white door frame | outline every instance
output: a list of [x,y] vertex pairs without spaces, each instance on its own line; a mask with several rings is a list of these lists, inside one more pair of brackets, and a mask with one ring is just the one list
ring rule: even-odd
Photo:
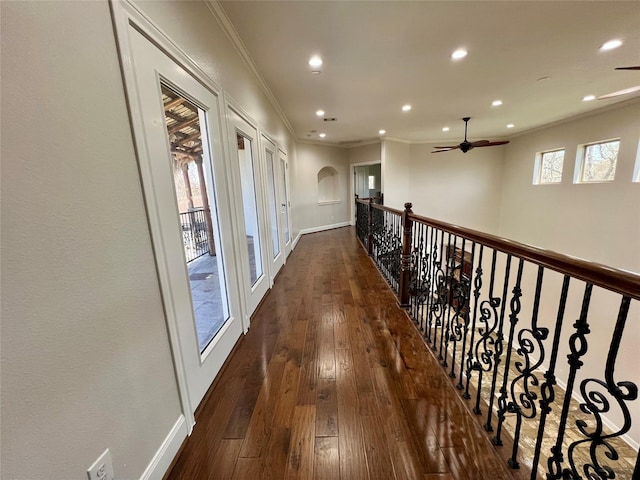
[[[351,225],[355,225],[355,217],[356,213],[355,206],[355,194],[353,182],[355,171],[355,167],[359,166],[363,166],[381,164],[381,160],[362,162],[350,164],[349,196],[351,204],[350,207],[350,217]],[[382,179],[382,168],[381,171],[381,185],[383,184]]]
[[[220,108],[224,101],[221,88],[183,51],[163,32],[157,27],[134,5],[126,1],[111,0],[110,5],[112,12],[124,81],[128,99],[128,105],[140,171],[143,181],[152,177],[148,163],[149,149],[146,143],[145,132],[140,100],[136,82],[136,70],[133,58],[130,29],[137,30],[175,63],[187,72],[198,82],[218,97],[217,112],[212,112],[221,128],[221,135],[224,135],[224,118],[221,114]],[[181,345],[178,321],[171,295],[163,294],[163,299],[175,372],[183,414],[185,419],[188,433],[192,431],[195,420],[188,384],[188,375],[184,352]],[[225,271],[227,279],[230,312],[240,313],[240,304],[237,293],[238,279],[233,265],[237,262],[233,248],[225,251]],[[144,187],[149,225],[153,239],[161,238],[161,228],[153,188]],[[170,284],[170,277],[166,263],[155,245],[154,249],[159,280],[162,288]],[[230,187],[231,174],[226,168],[226,178],[218,179]],[[227,158],[223,148],[224,142],[219,143],[216,154]]]
[[[260,148],[260,136],[257,122],[225,91],[224,98],[224,108],[226,120],[226,132],[229,167],[227,170],[231,173],[231,202],[237,204],[234,209],[235,223],[235,230],[234,235],[236,239],[242,238],[245,234],[244,212],[242,194],[242,187],[238,164],[237,152],[236,129],[251,139],[254,174],[254,185],[257,204],[256,209],[258,224],[263,275],[248,289],[246,280],[250,278],[248,263],[248,254],[243,242],[235,241],[236,253],[240,263],[242,274],[238,279],[243,304],[244,326],[245,332],[249,329],[251,316],[270,287],[269,279],[270,275],[269,264],[265,259],[270,258],[267,246],[269,245],[267,216],[268,212],[265,205],[266,190],[264,186],[265,173]],[[231,116],[236,116],[252,130],[252,133],[242,129]]]
[[[259,129],[260,135],[260,153],[263,157],[262,162],[264,166],[264,175],[263,182],[265,193],[264,203],[266,210],[266,221],[269,234],[268,236],[269,270],[270,287],[273,286],[275,277],[279,271],[284,265],[284,259],[286,255],[283,238],[284,233],[280,211],[281,197],[278,186],[279,172],[278,168],[280,164],[279,151],[277,145],[268,134]],[[274,189],[275,215],[276,228],[278,235],[278,254],[274,256],[273,252],[272,213],[270,206],[269,189],[270,182],[269,175],[269,161],[270,161],[273,175]],[[271,161],[268,157],[267,152],[271,153]]]
[[[288,164],[289,165],[287,152],[283,149],[279,147],[278,152],[278,171],[284,175],[285,185],[286,191],[280,192],[282,200],[281,205],[284,204],[286,211],[287,228],[289,233],[289,237],[288,242],[286,239],[284,229],[281,230],[282,242],[284,246],[285,257],[284,260],[285,264],[288,256],[291,252],[293,243],[292,230],[291,203],[290,201],[291,193]],[[283,173],[280,169],[281,164],[285,164],[285,169]],[[284,228],[284,219],[282,223]]]

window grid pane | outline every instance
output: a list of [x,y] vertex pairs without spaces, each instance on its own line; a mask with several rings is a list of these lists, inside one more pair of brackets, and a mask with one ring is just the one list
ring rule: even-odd
[[581,180],[583,182],[600,182],[613,181],[615,176],[615,172],[620,140],[594,144],[585,146],[584,159]]
[[560,183],[562,178],[563,161],[565,150],[555,150],[557,151],[545,152],[542,154],[541,161],[540,175],[539,184]]

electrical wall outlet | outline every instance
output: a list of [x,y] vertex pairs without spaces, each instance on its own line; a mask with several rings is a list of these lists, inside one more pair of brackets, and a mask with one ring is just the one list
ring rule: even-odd
[[94,463],[87,471],[88,479],[91,480],[114,480],[114,473],[111,456],[109,449],[107,449]]

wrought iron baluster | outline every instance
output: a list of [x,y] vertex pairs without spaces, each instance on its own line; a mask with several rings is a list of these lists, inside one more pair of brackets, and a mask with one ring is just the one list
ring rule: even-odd
[[475,360],[474,368],[479,374],[475,406],[473,410],[477,415],[481,415],[480,403],[483,379],[485,372],[490,372],[493,368],[493,358],[495,341],[492,335],[498,324],[498,316],[497,309],[500,305],[501,301],[499,297],[494,297],[495,274],[497,257],[497,251],[493,249],[492,256],[488,300],[484,300],[480,306],[480,310],[481,314],[480,323],[484,325],[484,330],[479,330],[480,336],[475,348]]
[[448,349],[451,342],[452,344],[452,318],[451,318],[453,299],[453,290],[454,276],[456,271],[455,260],[455,246],[457,242],[457,236],[454,235],[453,240],[453,256],[452,253],[452,245],[451,236],[449,236],[446,251],[446,257],[447,273],[445,287],[446,302],[447,316],[445,333],[444,338],[444,347],[441,343],[441,352],[444,348],[442,355],[443,361],[442,365],[447,368],[448,364]]
[[537,471],[540,458],[546,423],[546,419],[551,410],[551,405],[555,399],[555,392],[554,387],[557,383],[555,373],[560,340],[566,305],[570,281],[570,277],[565,275],[563,281],[552,342],[552,348],[549,360],[549,366],[544,375],[545,381],[541,386],[540,391],[541,398],[540,402],[540,417],[532,465],[531,480],[537,480]]
[[442,336],[442,325],[444,305],[442,303],[441,287],[444,280],[445,274],[442,268],[442,263],[444,239],[445,232],[440,229],[440,240],[439,257],[437,246],[435,247],[434,254],[435,267],[433,281],[433,290],[434,288],[431,310],[434,317],[434,332],[432,344],[433,351],[438,351],[438,327],[440,327],[440,336]]
[[[463,372],[465,369],[465,359],[467,340],[469,334],[470,320],[470,309],[471,307],[470,302],[471,286],[474,282],[473,267],[475,258],[476,243],[472,241],[470,261],[470,269],[468,283],[465,280],[464,290],[465,308],[463,311],[463,316],[464,328],[462,337],[463,341],[460,357],[459,382],[456,386],[459,390],[463,390]],[[470,346],[474,340],[472,338]],[[463,245],[463,251],[464,249],[464,243]]]
[[495,349],[493,365],[493,373],[490,394],[487,421],[484,426],[486,431],[494,431],[491,422],[493,411],[494,398],[496,389],[499,366],[501,362],[501,358],[503,350],[503,329],[507,295],[510,272],[511,259],[511,255],[507,255],[507,260],[505,272],[505,276],[499,321],[496,331]]
[[551,455],[548,461],[548,469],[547,480],[562,478],[563,474],[562,465],[564,458],[562,447],[574,384],[577,371],[583,364],[581,358],[587,351],[588,346],[586,337],[590,332],[590,330],[587,318],[593,284],[587,283],[585,289],[580,316],[573,326],[576,331],[569,337],[569,347],[571,352],[567,357],[570,368],[565,393],[557,437],[555,445],[551,449]]
[[[580,409],[584,414],[592,415],[596,425],[589,431],[590,427],[583,419],[575,422],[578,429],[586,438],[572,443],[569,447],[567,453],[570,468],[564,469],[563,474],[564,478],[580,478],[574,455],[575,448],[583,444],[588,444],[591,463],[583,464],[583,472],[586,478],[601,479],[611,479],[616,478],[614,471],[608,466],[601,463],[597,453],[601,452],[611,460],[619,460],[619,454],[609,440],[625,434],[631,427],[632,419],[626,401],[634,401],[638,396],[638,387],[633,382],[627,381],[615,382],[614,377],[615,365],[630,305],[630,297],[623,296],[621,303],[610,345],[605,370],[605,381],[590,378],[582,381],[580,387],[581,394],[584,402],[580,404]],[[624,424],[615,433],[605,434],[602,415],[610,410],[610,402],[602,392],[596,390],[597,386],[603,387],[618,405],[623,414]]]
[[[450,274],[450,261],[445,257],[446,253],[441,246],[441,257],[443,257],[445,261],[446,273],[441,279],[441,283],[437,286],[439,293],[442,312],[442,321],[440,335],[440,343],[438,353],[438,357],[441,361],[443,367],[448,367],[446,356],[443,355],[444,340],[446,335],[448,337],[448,319],[445,319],[445,308],[450,316],[450,311],[448,307],[448,289],[447,284]],[[447,232],[447,245],[450,245],[451,241],[451,233]]]
[[[515,285],[512,292],[513,294],[510,304],[510,308],[509,321],[510,325],[506,351],[503,379],[500,389],[500,395],[498,401],[498,421],[496,433],[492,441],[495,445],[501,446],[503,443],[501,437],[503,423],[507,412],[513,413],[516,405],[507,403],[507,385],[512,354],[512,348],[516,326],[519,320],[518,316],[521,309],[521,304],[520,299],[522,295],[521,286],[521,282],[524,262],[521,258],[518,263],[518,267]],[[518,468],[517,463],[513,463],[511,468]]]
[[429,270],[426,273],[427,282],[426,291],[426,312],[427,328],[426,337],[429,342],[432,342],[433,331],[432,327],[433,317],[431,308],[433,300],[433,274],[435,270],[435,254],[436,256],[435,246],[437,243],[437,230],[435,227],[431,227],[430,241],[428,248],[426,248],[425,254],[427,258],[426,262]]
[[[466,280],[464,269],[466,240],[463,236],[461,248],[461,258],[459,268],[454,265],[453,275],[451,279],[450,296],[450,305],[452,304],[454,313],[451,322],[451,330],[450,337],[452,345],[452,354],[451,369],[449,375],[452,379],[457,376],[455,370],[458,344],[462,339],[463,330],[460,322],[461,316],[464,317],[467,306],[467,296],[465,284]],[[457,269],[459,272],[459,279],[455,278]],[[456,260],[456,252],[454,248],[454,263]],[[462,389],[461,383],[457,388]]]
[[[478,313],[480,293],[482,286],[482,277],[483,271],[482,266],[484,245],[480,244],[479,253],[478,264],[475,277],[473,281],[474,287],[474,309],[471,328],[471,337],[469,343],[469,349],[467,354],[466,367],[466,383],[463,398],[470,399],[469,386],[474,368],[473,353],[476,329],[477,313]],[[473,266],[473,257],[475,253],[475,243],[474,241],[472,255],[472,268]],[[465,340],[467,335],[465,332]]]
[[[531,329],[522,329],[518,334],[518,346],[517,353],[524,357],[524,364],[519,361],[515,363],[516,370],[520,373],[511,383],[511,399],[509,410],[516,414],[516,425],[512,453],[507,463],[513,468],[519,468],[517,458],[522,422],[523,418],[530,419],[535,418],[537,412],[535,402],[537,398],[536,393],[531,391],[531,386],[537,387],[540,383],[535,373],[537,368],[543,363],[545,357],[543,341],[548,337],[549,329],[537,327],[538,315],[543,278],[544,268],[540,265],[538,268],[531,323]],[[532,364],[531,355],[538,351],[538,360]],[[522,392],[517,396],[516,388],[520,384]]]

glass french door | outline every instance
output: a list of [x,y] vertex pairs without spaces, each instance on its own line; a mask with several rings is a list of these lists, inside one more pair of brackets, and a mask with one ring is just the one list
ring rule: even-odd
[[273,284],[275,277],[279,270],[284,264],[284,259],[285,255],[283,252],[284,243],[281,232],[281,221],[280,206],[282,202],[280,193],[278,187],[278,160],[277,151],[275,145],[263,135],[262,140],[264,159],[266,170],[267,201],[270,236],[270,266],[271,286]]
[[257,130],[229,106],[228,112],[230,149],[235,157],[236,166],[232,169],[236,179],[236,204],[243,208],[236,208],[239,228],[236,241],[238,248],[241,263],[242,277],[241,283],[245,301],[246,323],[270,287],[267,273],[268,269],[267,259],[270,255],[266,247],[269,242],[266,235],[268,222],[265,221],[267,209],[264,204],[264,188],[262,180],[262,168],[259,160]]
[[130,32],[140,123],[134,121],[138,143],[138,155],[154,248],[181,395],[188,401],[188,407],[194,412],[242,332],[237,289],[229,287],[235,285],[233,242],[231,234],[231,215],[224,162],[220,146],[219,99],[216,92],[202,84],[134,28]]
[[279,162],[280,166],[279,171],[279,177],[281,197],[280,210],[281,214],[282,236],[284,244],[285,256],[291,252],[291,247],[292,245],[290,231],[291,233],[290,216],[290,205],[288,185],[288,165],[286,155],[283,151],[279,150]]

